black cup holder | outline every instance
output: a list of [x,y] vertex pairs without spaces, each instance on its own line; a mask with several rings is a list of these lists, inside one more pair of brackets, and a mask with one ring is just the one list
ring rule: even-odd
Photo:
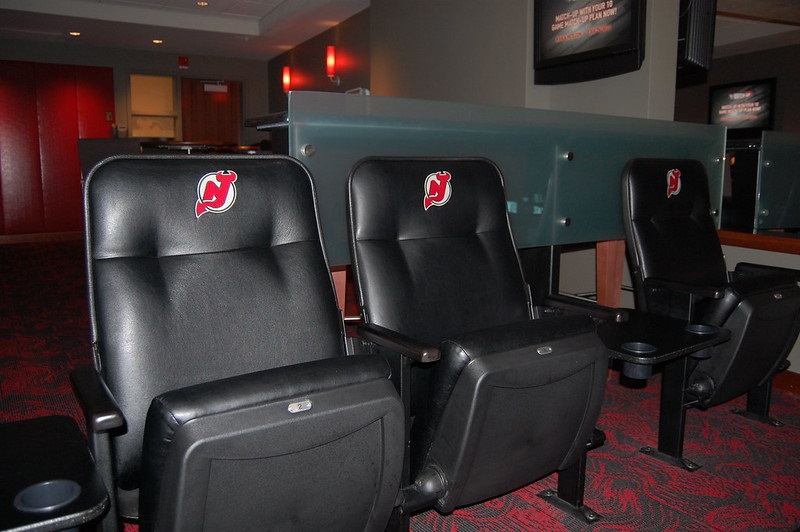
[[72,480],[60,479],[42,482],[32,485],[18,492],[14,500],[14,506],[18,511],[36,513],[45,513],[57,510],[67,505],[77,499],[81,492],[81,486]]
[[[642,364],[630,362],[624,362],[622,369],[623,375],[631,379],[640,380],[647,380],[652,374],[652,365],[648,364]],[[633,341],[623,343],[620,347],[624,350],[637,355],[644,355],[656,352],[657,348],[652,344],[644,342]]]
[[643,342],[634,341],[632,342],[625,342],[620,347],[626,351],[638,354],[646,354],[655,352],[657,350],[656,346],[649,343]]
[[628,362],[623,362],[622,372],[624,376],[630,379],[634,379],[640,381],[649,379],[652,374],[652,365],[646,364],[639,364]]
[[700,334],[698,335],[712,334],[717,331],[717,327],[711,325],[699,324],[688,324],[685,328],[686,331],[692,334]]

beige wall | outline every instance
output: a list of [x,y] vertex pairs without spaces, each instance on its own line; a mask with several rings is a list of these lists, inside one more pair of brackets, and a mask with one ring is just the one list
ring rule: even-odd
[[533,85],[533,0],[479,0],[468,2],[457,0],[403,0],[373,0],[371,6],[371,87],[373,94],[500,105],[509,105],[647,118],[673,119],[679,0],[647,0],[646,59],[639,71],[606,79],[566,85],[540,86]]
[[528,51],[528,27],[531,23],[529,0],[401,0],[372,0],[370,9],[371,23],[371,88],[374,95],[408,97],[485,104],[524,106],[526,75],[532,64]]
[[[366,9],[335,26],[306,41],[269,61],[269,107],[271,112],[285,111],[288,106],[288,96],[283,92],[282,79],[282,70],[284,66],[290,66],[292,74],[292,90],[340,92],[362,88],[369,89],[371,61],[369,55],[370,29],[370,10]],[[340,84],[336,85],[327,78],[325,59],[328,45],[336,46],[336,73]]]

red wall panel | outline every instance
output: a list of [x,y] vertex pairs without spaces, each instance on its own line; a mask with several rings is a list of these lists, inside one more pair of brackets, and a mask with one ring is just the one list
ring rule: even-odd
[[41,166],[42,170],[41,177],[43,197],[45,232],[78,231],[82,226],[80,167],[77,149],[78,123],[77,86],[75,80],[75,67],[68,65],[36,64],[36,87]]
[[115,122],[114,113],[115,107],[113,87],[113,69],[103,67],[75,66],[77,93],[78,115],[78,132],[79,138],[109,138],[112,134],[111,127]]
[[38,134],[35,73],[32,63],[9,61],[0,61],[0,189],[2,204],[3,234],[40,232],[44,230],[44,218]]
[[114,107],[113,74],[112,68],[5,61],[0,61],[0,221],[0,233],[9,234],[74,231],[81,230],[83,223],[80,166],[77,147],[78,138],[110,138]]

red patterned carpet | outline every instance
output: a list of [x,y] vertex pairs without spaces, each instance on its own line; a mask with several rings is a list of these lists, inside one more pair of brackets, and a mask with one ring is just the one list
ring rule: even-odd
[[[621,387],[612,372],[598,425],[608,436],[607,444],[589,454],[585,503],[605,518],[591,527],[554,511],[535,495],[543,489],[556,486],[554,476],[485,504],[457,511],[447,518],[430,511],[417,517],[413,529],[418,531],[528,531],[532,530],[605,531],[792,531],[800,527],[800,397],[781,392],[774,394],[772,413],[787,424],[780,428],[768,427],[731,414],[727,405],[706,412],[689,411],[684,455],[703,466],[698,472],[690,473],[640,454],[638,448],[656,444],[658,393],[657,379],[642,391]],[[735,406],[744,407],[744,401],[736,401]]]
[[[790,531],[800,529],[800,395],[776,389],[771,413],[786,424],[777,429],[730,414],[730,406],[744,407],[743,399],[705,412],[690,410],[687,421],[685,455],[703,466],[698,472],[688,473],[638,453],[640,446],[656,444],[659,378],[655,377],[644,390],[621,387],[616,373],[611,373],[599,425],[609,438],[605,445],[589,454],[585,503],[605,517],[591,526],[560,513],[535,495],[557,484],[554,475],[508,495],[443,516],[431,510],[411,518],[414,532],[531,531]],[[72,415],[83,424],[67,378],[71,368],[91,362],[82,249],[79,241],[42,244],[0,245],[0,422],[54,413]]]

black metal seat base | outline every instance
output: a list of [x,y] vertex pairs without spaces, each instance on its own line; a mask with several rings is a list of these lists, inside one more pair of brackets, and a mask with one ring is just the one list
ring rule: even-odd
[[599,429],[595,429],[590,440],[586,445],[585,452],[581,454],[580,459],[570,467],[558,472],[558,482],[557,489],[548,488],[537,494],[540,498],[562,511],[589,524],[595,523],[603,516],[584,504],[583,496],[585,489],[585,472],[588,452],[605,444],[606,434]]
[[670,453],[660,451],[652,447],[646,446],[640,448],[639,452],[666,463],[683,469],[689,472],[694,472],[700,469],[702,466],[691,460],[680,456],[676,456]]

